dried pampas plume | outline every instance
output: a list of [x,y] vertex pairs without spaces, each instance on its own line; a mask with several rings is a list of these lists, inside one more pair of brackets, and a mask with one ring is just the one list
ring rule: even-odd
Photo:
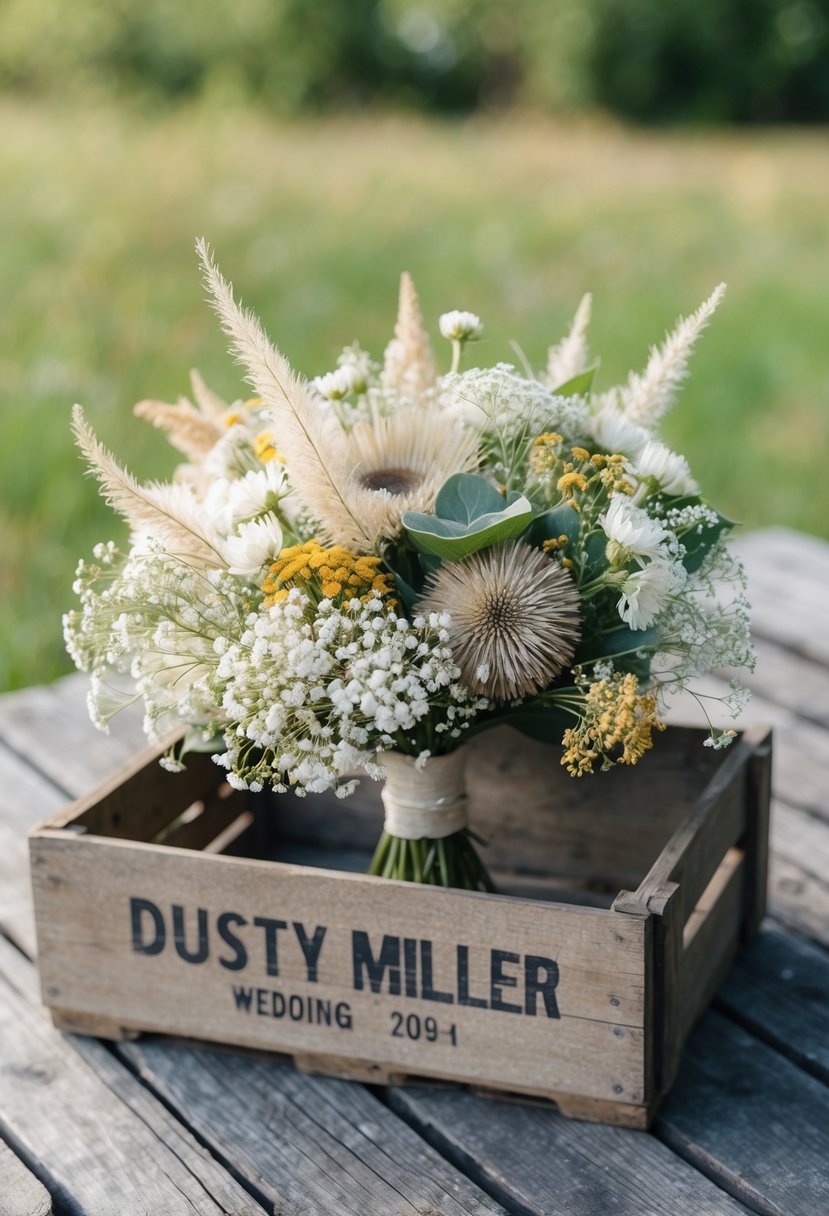
[[99,480],[103,496],[108,505],[124,517],[135,531],[146,533],[164,544],[168,551],[201,565],[221,567],[224,563],[218,547],[219,539],[204,523],[204,512],[189,486],[152,483],[143,486],[127,471],[118,465],[111,453],[101,445],[88,423],[79,404],[73,408],[73,430],[77,443],[88,463],[90,472]]
[[[204,240],[199,240],[197,247],[211,301],[225,332],[230,338],[233,352],[247,370],[249,383],[267,406],[275,424],[279,447],[291,472],[291,482],[297,496],[311,513],[322,522],[328,539],[352,547],[371,549],[378,539],[368,534],[357,511],[353,508],[348,491],[351,474],[342,430],[332,416],[324,411],[308,390],[304,381],[294,373],[285,357],[272,345],[257,318],[237,304],[230,285],[219,272]],[[336,518],[337,526],[330,526],[325,517],[331,511]]]
[[672,333],[667,336],[661,347],[653,348],[645,370],[642,374],[631,373],[627,384],[618,391],[622,410],[628,420],[642,427],[652,428],[673,404],[679,387],[687,373],[687,365],[693,346],[723,298],[727,288],[722,282],[697,311],[687,318],[681,318]]
[[437,372],[414,285],[409,273],[403,272],[400,283],[398,314],[393,338],[386,348],[382,376],[382,386],[417,404],[429,404],[434,398],[437,379]]
[[166,431],[169,442],[191,460],[198,464],[227,430],[220,421],[229,406],[208,389],[198,372],[194,368],[191,372],[191,383],[195,404],[182,395],[175,404],[149,399],[137,403],[132,411],[135,415]]
[[444,562],[426,584],[426,596],[417,606],[419,611],[447,613],[451,616],[450,645],[464,685],[499,702],[533,694],[549,686],[555,677],[571,664],[580,634],[579,594],[571,576],[553,558],[519,541],[511,541],[485,549],[459,562]]
[[577,309],[570,331],[559,344],[549,349],[547,366],[544,382],[553,391],[588,368],[589,352],[586,335],[591,316],[592,306],[592,297],[589,293],[584,295]]

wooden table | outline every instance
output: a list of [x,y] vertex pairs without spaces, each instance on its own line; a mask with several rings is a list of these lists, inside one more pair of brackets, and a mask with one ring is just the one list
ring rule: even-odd
[[106,775],[134,750],[139,739],[134,719],[118,725],[110,738],[97,734],[85,718],[83,678],[75,677],[0,697],[0,1120],[0,1214],[79,1213],[107,1216],[217,1216],[221,1213],[453,1214],[486,1212],[692,1216],[749,1212],[818,1216],[829,1213],[829,726],[829,544],[776,529],[747,536],[739,543],[749,572],[759,658],[749,719],[770,721],[776,728],[769,918],[756,945],[742,957],[691,1039],[679,1080],[649,1134],[568,1121],[552,1109],[484,1100],[464,1091],[424,1087],[372,1090],[356,1084],[301,1075],[281,1061],[151,1039],[117,1045],[57,1034],[38,1002],[25,835],[30,826]]

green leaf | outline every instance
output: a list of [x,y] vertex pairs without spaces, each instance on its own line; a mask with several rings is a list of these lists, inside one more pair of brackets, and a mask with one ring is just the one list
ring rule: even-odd
[[606,635],[602,643],[602,651],[605,656],[621,655],[630,652],[655,647],[659,641],[660,633],[659,629],[654,627],[635,631],[624,626]]
[[435,515],[443,520],[455,521],[466,525],[483,515],[497,513],[504,509],[505,501],[499,490],[484,478],[474,474],[461,473],[451,476],[440,489],[435,502]]
[[532,517],[532,506],[526,498],[521,497],[508,507],[498,511],[479,515],[466,526],[458,522],[416,512],[406,512],[403,517],[403,525],[417,548],[423,553],[451,560],[459,560],[493,544],[520,536],[525,530]]
[[401,602],[408,613],[412,612],[415,603],[418,598],[418,592],[400,575],[396,573],[394,575],[395,582]]
[[574,544],[578,540],[580,529],[580,516],[568,504],[563,503],[538,516],[533,520],[526,536],[527,542],[540,548],[544,541],[557,538],[562,535],[566,534]]
[[565,730],[572,722],[572,717],[560,709],[554,707],[544,708],[535,708],[524,706],[519,706],[514,709],[496,710],[491,716],[479,718],[470,729],[464,734],[465,738],[494,726],[508,725],[525,735],[536,740],[547,743],[560,744]]
[[597,368],[595,366],[573,377],[553,390],[553,396],[586,396],[591,390]]

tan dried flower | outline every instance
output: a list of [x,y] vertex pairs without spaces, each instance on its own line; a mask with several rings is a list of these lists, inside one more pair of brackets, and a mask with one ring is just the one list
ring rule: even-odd
[[424,324],[414,284],[408,273],[401,274],[398,312],[394,337],[386,348],[382,376],[382,386],[417,404],[427,404],[434,399],[437,374],[429,340]]
[[425,597],[418,606],[421,611],[447,613],[451,616],[450,645],[465,684],[474,691],[500,701],[531,695],[549,686],[555,677],[572,662],[580,633],[579,594],[571,576],[554,558],[520,541],[509,541],[475,553],[460,562],[444,562],[427,584]]

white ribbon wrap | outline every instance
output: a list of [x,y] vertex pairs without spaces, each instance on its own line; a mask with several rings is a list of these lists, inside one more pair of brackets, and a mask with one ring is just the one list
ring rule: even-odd
[[387,775],[382,795],[385,811],[385,831],[398,838],[414,840],[423,838],[436,839],[448,836],[468,826],[468,803],[464,773],[466,757],[464,747],[449,754],[430,758],[422,768],[416,767],[414,758],[395,752],[385,752],[378,758]]

